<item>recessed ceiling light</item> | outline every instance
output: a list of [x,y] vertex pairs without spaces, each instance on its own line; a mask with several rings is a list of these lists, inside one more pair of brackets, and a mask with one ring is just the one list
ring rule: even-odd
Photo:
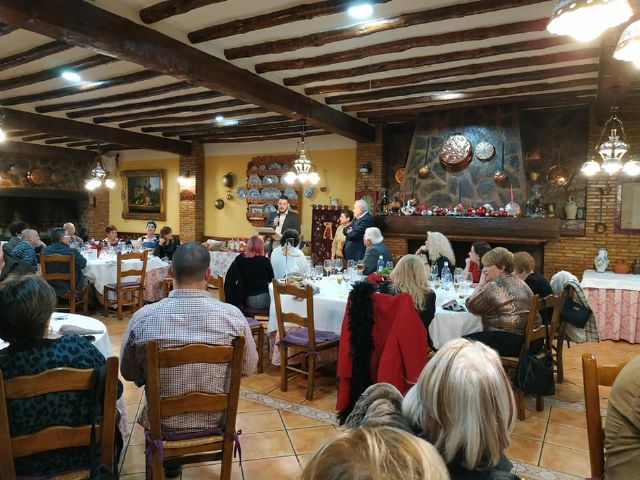
[[83,79],[81,77],[78,73],[71,71],[64,71],[60,76],[66,80],[74,82],[79,82]]
[[373,13],[373,6],[368,3],[357,3],[348,8],[347,13],[352,17],[358,19],[365,19],[370,17]]
[[222,122],[224,119],[225,118],[221,115],[217,115],[216,117],[215,115],[215,121],[218,122]]

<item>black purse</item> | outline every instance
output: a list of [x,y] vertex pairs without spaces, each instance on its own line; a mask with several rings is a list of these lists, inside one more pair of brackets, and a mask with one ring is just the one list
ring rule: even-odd
[[560,315],[560,319],[578,328],[584,328],[589,318],[593,312],[588,306],[584,306],[577,302],[569,295],[565,295],[561,309]]
[[521,390],[526,393],[537,395],[547,396],[555,394],[555,384],[553,372],[553,359],[552,354],[548,347],[550,344],[549,329],[548,325],[545,325],[546,335],[546,342],[543,351],[543,355],[540,357],[527,351],[523,352],[520,357],[516,371],[516,377],[515,382],[517,387]]

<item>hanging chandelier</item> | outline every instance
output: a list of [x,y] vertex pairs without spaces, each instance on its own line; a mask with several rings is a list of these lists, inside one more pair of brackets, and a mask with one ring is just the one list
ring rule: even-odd
[[296,153],[299,157],[293,162],[292,169],[285,174],[284,181],[288,184],[292,185],[297,181],[301,183],[310,182],[313,186],[319,182],[320,178],[316,168],[308,157],[306,151],[307,151],[304,133],[305,124],[303,119],[302,124],[302,128],[301,139],[298,143]]
[[622,33],[618,41],[613,57],[619,60],[633,62],[637,68],[640,68],[640,19],[627,26]]
[[[613,176],[620,171],[628,175],[633,176],[640,174],[640,161],[633,159],[623,163],[622,157],[629,151],[630,147],[627,141],[622,121],[617,117],[618,107],[616,106],[611,108],[611,115],[604,125],[598,141],[596,145],[596,150],[602,160],[602,164],[593,158],[584,163],[581,169],[582,173],[588,176],[592,176],[601,171]],[[608,139],[604,141],[603,140],[608,132]]]
[[559,0],[555,7],[550,21],[546,29],[551,33],[559,35],[568,35],[579,41],[588,41],[597,37],[609,28],[617,26],[625,22],[632,16],[633,12],[627,0]]
[[96,159],[96,163],[92,170],[91,170],[89,178],[85,182],[85,188],[90,191],[92,191],[100,187],[104,183],[105,186],[110,189],[114,188],[116,184],[105,169],[102,162],[102,153],[98,145]]

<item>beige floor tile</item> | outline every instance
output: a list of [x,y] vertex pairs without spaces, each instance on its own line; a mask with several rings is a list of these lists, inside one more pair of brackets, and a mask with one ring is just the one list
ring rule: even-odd
[[125,405],[136,404],[140,402],[143,392],[143,388],[139,388],[135,389],[128,389],[124,390],[122,395],[123,401]]
[[309,406],[322,410],[333,412],[335,412],[335,408],[337,400],[337,391],[332,385],[318,392],[314,392],[313,400],[305,400],[302,404]]
[[271,410],[272,408],[266,405],[256,402],[246,400],[242,399],[239,399],[238,408],[238,413],[243,412],[258,411]]
[[273,431],[284,430],[284,425],[277,410],[267,410],[269,411],[246,412],[238,413],[236,419],[236,428],[247,434]]
[[320,426],[318,427],[311,427],[292,430],[288,431],[292,443],[297,454],[312,453],[319,447],[329,440],[333,439],[337,434],[336,429],[332,426]]
[[550,411],[550,406],[547,404],[545,404],[543,411],[540,412],[536,410],[535,405],[535,399],[532,397],[526,397],[525,404],[525,420],[535,420],[540,421],[547,422],[549,417]]
[[125,405],[125,412],[127,417],[127,421],[129,422],[133,422],[136,420],[139,403],[130,403],[132,404]]
[[145,434],[144,429],[140,424],[135,424],[135,425],[131,434],[129,445],[145,445]]
[[309,427],[314,426],[322,426],[327,424],[316,419],[309,417],[296,414],[295,413],[283,410],[279,411],[285,426],[288,430],[293,429]]
[[553,424],[563,425],[586,430],[586,417],[585,413],[556,407],[552,407],[550,415],[549,422]]
[[590,477],[590,466],[588,454],[589,453],[561,446],[549,444],[545,444],[541,455],[540,466],[546,468],[569,474],[576,475],[582,477]]
[[[200,480],[208,478],[211,479],[216,479],[220,478],[220,472],[221,464],[219,463],[213,464],[203,465],[191,467],[187,465],[183,466],[181,480]],[[238,462],[234,462],[232,465],[231,476],[230,475],[231,480],[243,480],[241,468]]]
[[556,390],[555,394],[552,398],[558,399],[572,403],[584,403],[584,391],[582,387],[573,384],[568,382],[561,384],[556,384]]
[[510,440],[510,445],[505,451],[505,455],[512,460],[523,461],[537,466],[542,444],[542,442],[526,438],[520,437],[512,436]]
[[243,461],[248,460],[268,458],[272,457],[294,455],[295,453],[286,432],[284,431],[278,431],[274,432],[268,432],[252,434],[242,434],[240,437],[242,448]]
[[126,451],[126,455],[123,462],[121,472],[122,474],[137,473],[145,473],[145,460],[144,445],[130,445]]
[[308,454],[302,454],[298,455],[298,459],[301,465],[302,469],[304,469],[313,456],[312,452]]
[[248,377],[242,379],[241,386],[244,389],[250,390],[259,393],[265,393],[270,391],[279,386],[279,379],[263,374],[255,375]]
[[306,386],[291,384],[289,384],[286,392],[282,392],[279,387],[276,388],[267,393],[268,395],[273,397],[283,399],[295,403],[303,403],[306,399]]
[[527,418],[523,421],[517,420],[512,433],[513,436],[517,436],[539,441],[543,441],[547,425],[546,421],[542,421],[535,419]]
[[256,480],[271,479],[286,480],[290,479],[293,480],[297,479],[301,472],[301,468],[296,456],[280,457],[249,461],[243,461],[242,467],[244,475],[244,480]]
[[562,446],[569,446],[573,449],[576,449],[588,452],[588,442],[586,432],[586,430],[549,423],[544,440],[545,444],[552,444]]

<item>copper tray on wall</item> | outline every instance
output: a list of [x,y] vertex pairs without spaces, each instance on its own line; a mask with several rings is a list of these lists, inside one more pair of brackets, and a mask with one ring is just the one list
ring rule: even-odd
[[444,142],[439,153],[439,160],[444,169],[448,171],[461,171],[469,164],[473,156],[473,149],[470,140],[462,135],[453,135]]

